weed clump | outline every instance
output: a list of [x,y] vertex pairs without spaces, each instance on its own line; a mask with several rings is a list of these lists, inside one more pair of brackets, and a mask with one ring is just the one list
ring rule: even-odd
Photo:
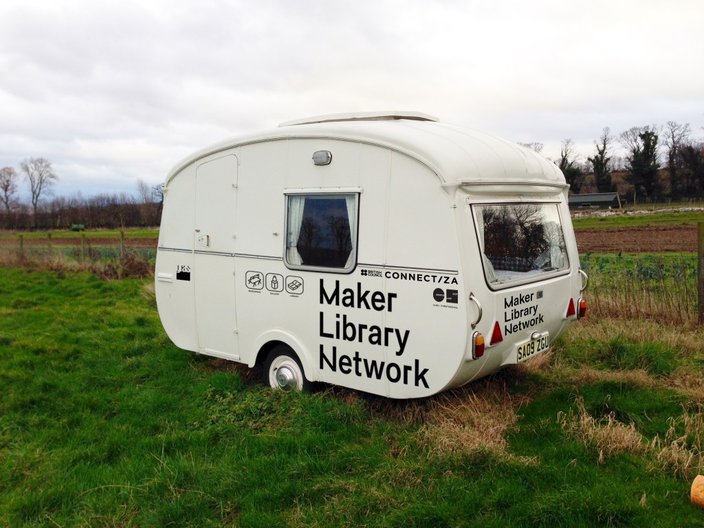
[[469,453],[481,450],[486,450],[502,455],[507,455],[507,443],[506,436],[519,418],[517,410],[520,406],[528,402],[528,397],[511,391],[499,378],[493,378],[450,392],[440,394],[430,403],[426,412],[427,422],[421,426],[418,435],[420,442],[428,448],[431,454],[442,455],[446,454]]
[[126,251],[119,259],[101,266],[94,266],[92,271],[105,280],[111,279],[134,278],[143,278],[152,276],[152,268],[149,262],[144,258]]
[[578,397],[576,401],[576,411],[570,409],[567,413],[560,411],[557,417],[558,423],[568,435],[578,440],[586,446],[593,446],[598,451],[598,460],[600,464],[604,462],[605,458],[624,452],[636,454],[643,454],[647,449],[647,445],[633,423],[625,424],[617,420],[614,412],[610,412],[607,416],[599,419],[592,417],[586,409],[583,398]]
[[684,408],[681,416],[668,418],[668,428],[664,436],[655,435],[650,442],[638,431],[634,423],[626,424],[618,420],[614,411],[600,418],[593,417],[586,409],[583,398],[579,397],[575,401],[576,409],[558,413],[557,422],[568,435],[585,446],[596,449],[598,464],[603,464],[606,459],[618,454],[625,453],[650,457],[654,465],[670,472],[675,476],[684,479],[690,479],[704,469],[704,454],[702,447],[704,440],[704,417],[702,413],[704,406],[698,404],[692,409]]
[[689,479],[704,471],[704,452],[702,452],[702,446],[704,442],[704,405],[698,404],[689,409],[685,407],[681,417],[671,417],[668,421],[669,426],[664,438],[655,437],[651,443],[651,448],[655,452],[657,461],[664,469],[668,469],[675,475],[685,479]]

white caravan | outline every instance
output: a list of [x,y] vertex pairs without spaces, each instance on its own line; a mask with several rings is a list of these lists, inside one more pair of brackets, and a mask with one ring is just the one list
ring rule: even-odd
[[156,295],[160,317],[170,340],[183,349],[263,368],[271,387],[304,389],[313,382],[326,382],[393,398],[425,397],[460,385],[545,352],[557,336],[586,310],[578,253],[567,204],[568,187],[559,169],[536,153],[496,137],[446,124],[421,113],[328,115],[284,124],[274,131],[218,144],[181,161],[167,177],[156,265]]

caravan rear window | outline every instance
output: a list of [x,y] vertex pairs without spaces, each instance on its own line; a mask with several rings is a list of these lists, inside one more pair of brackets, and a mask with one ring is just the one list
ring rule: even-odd
[[287,235],[285,259],[288,266],[297,269],[317,269],[347,272],[353,269],[356,262],[357,224],[357,194],[287,194]]
[[569,264],[559,212],[557,204],[485,204],[472,206],[477,234],[481,250],[486,280],[492,288],[503,288],[518,283],[539,280],[568,270]]

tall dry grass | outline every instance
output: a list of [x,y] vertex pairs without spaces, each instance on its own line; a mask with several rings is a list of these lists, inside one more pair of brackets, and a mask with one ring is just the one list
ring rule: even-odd
[[14,248],[8,250],[7,246],[0,245],[0,267],[14,267],[35,270],[47,270],[59,273],[72,272],[90,272],[104,279],[118,279],[134,277],[138,278],[149,277],[153,275],[153,265],[147,257],[132,249],[124,248],[118,252],[93,252],[81,258],[76,258],[70,254],[53,248],[24,248],[20,251]]
[[499,376],[491,379],[436,396],[429,405],[427,419],[418,432],[418,438],[427,448],[431,454],[465,453],[480,450],[487,450],[500,455],[507,455],[506,435],[518,420],[518,408],[529,401],[528,396],[515,394]]
[[696,258],[695,254],[633,255],[598,255],[586,254],[581,257],[581,266],[590,276],[589,287],[586,294],[590,304],[590,312],[596,317],[613,317],[623,319],[655,319],[670,324],[691,325],[697,321],[697,279]]
[[668,432],[662,437],[657,435],[651,440],[646,439],[636,428],[634,424],[625,424],[616,419],[613,413],[600,417],[590,416],[581,397],[576,399],[576,410],[558,413],[557,422],[567,434],[584,445],[596,449],[598,463],[602,464],[608,458],[620,453],[629,453],[642,456],[648,456],[656,466],[671,473],[677,477],[688,479],[704,471],[704,453],[702,449],[704,438],[704,408],[700,403],[684,409],[681,416],[670,418]]

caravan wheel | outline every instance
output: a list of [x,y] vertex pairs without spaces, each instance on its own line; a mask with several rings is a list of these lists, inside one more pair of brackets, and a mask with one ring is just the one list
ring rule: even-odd
[[265,365],[265,375],[270,386],[276,389],[306,391],[311,390],[312,384],[305,377],[301,364],[293,351],[287,346],[283,345],[279,345],[270,352]]

